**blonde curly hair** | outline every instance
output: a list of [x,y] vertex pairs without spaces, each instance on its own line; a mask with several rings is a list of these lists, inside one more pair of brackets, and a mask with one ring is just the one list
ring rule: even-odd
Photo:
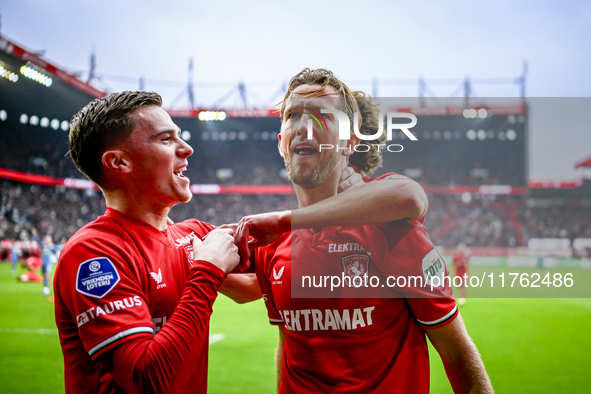
[[[378,168],[382,166],[382,152],[376,145],[386,143],[386,136],[383,132],[377,139],[363,142],[371,148],[367,152],[355,151],[349,158],[349,163],[356,166],[359,170],[366,174],[371,174]],[[375,135],[377,132],[380,113],[379,109],[372,101],[370,96],[361,91],[354,91],[353,94],[356,99],[363,121],[358,132],[365,135]]]
[[319,92],[327,86],[331,86],[336,90],[338,95],[343,98],[343,106],[342,110],[346,113],[349,119],[351,127],[351,132],[353,131],[354,113],[360,113],[358,123],[361,124],[362,118],[353,93],[342,81],[329,70],[322,68],[315,69],[305,68],[293,77],[290,80],[286,93],[282,102],[281,111],[281,121],[283,122],[288,100],[296,88],[302,85],[320,85],[320,88],[296,94],[301,97],[308,97],[317,96]]

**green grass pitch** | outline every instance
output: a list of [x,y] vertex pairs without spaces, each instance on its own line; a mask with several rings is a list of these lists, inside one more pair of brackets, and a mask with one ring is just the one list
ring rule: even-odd
[[[497,393],[588,393],[591,386],[591,299],[469,299],[460,309],[469,331],[481,353]],[[53,305],[41,294],[42,284],[20,284],[10,272],[10,264],[3,262],[0,266],[0,393],[63,393],[63,369],[61,352],[53,318]],[[215,303],[210,332],[218,340],[210,345],[209,393],[274,393],[274,350],[277,338],[277,329],[268,324],[262,301],[244,305],[235,304],[221,295]],[[432,348],[432,372],[431,381],[432,393],[452,393],[441,362]]]

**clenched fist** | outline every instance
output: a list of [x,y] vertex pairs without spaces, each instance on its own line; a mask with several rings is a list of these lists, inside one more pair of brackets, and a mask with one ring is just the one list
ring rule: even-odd
[[234,232],[231,228],[222,228],[216,229],[207,234],[203,241],[196,237],[193,240],[193,255],[195,260],[202,260],[207,261],[217,266],[227,274],[236,267],[240,261],[240,257],[238,253],[238,248],[235,243]]
[[240,247],[240,253],[243,260],[247,261],[250,255],[251,249],[269,244],[275,240],[283,233],[291,231],[291,211],[284,211],[280,212],[274,212],[248,216],[245,217],[239,222],[236,237],[237,242]]

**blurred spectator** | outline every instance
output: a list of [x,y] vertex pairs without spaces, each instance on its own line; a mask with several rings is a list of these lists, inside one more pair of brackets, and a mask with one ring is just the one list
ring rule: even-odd
[[11,269],[12,276],[13,275],[15,275],[17,263],[21,257],[21,250],[18,244],[19,243],[13,242],[10,249]]

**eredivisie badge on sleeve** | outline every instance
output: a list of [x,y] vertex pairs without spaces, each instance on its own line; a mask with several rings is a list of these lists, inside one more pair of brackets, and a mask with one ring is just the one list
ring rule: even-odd
[[99,257],[85,261],[79,265],[76,281],[76,290],[85,295],[97,298],[101,298],[111,291],[119,281],[120,277],[113,263],[106,257]]
[[365,278],[368,274],[369,266],[369,256],[364,254],[352,254],[341,258],[343,267],[345,285],[356,289],[360,288],[365,282]]

